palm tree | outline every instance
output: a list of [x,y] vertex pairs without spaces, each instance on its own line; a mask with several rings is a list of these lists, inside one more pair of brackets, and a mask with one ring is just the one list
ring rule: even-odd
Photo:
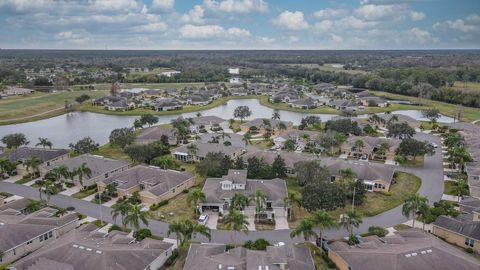
[[28,200],[28,203],[25,209],[26,212],[29,213],[35,212],[45,207],[45,203],[42,201]]
[[123,202],[112,205],[112,209],[111,214],[114,221],[116,221],[116,219],[120,214],[121,218],[121,222],[125,230],[126,230],[127,225],[125,222],[125,216],[127,216],[130,211],[131,204],[130,204],[126,202]]
[[305,219],[300,221],[299,225],[294,229],[292,231],[290,235],[291,239],[292,238],[302,235],[305,241],[309,241],[309,239],[313,238],[317,238],[318,236],[314,229],[315,225],[312,220],[308,219]]
[[332,228],[337,226],[334,220],[330,214],[324,210],[319,210],[315,211],[311,217],[312,218],[310,218],[316,228],[317,227],[319,230],[319,238],[322,239],[322,231],[327,229]]
[[278,110],[274,110],[273,114],[272,115],[272,119],[276,120],[280,120],[280,114]]
[[9,169],[14,167],[14,165],[11,161],[4,157],[0,157],[0,177],[4,176],[2,175],[8,173]]
[[49,147],[51,149],[53,145],[51,141],[50,142],[47,138],[43,138],[39,137],[38,139],[39,141],[40,142],[35,145],[38,146],[42,146],[44,148]]
[[28,172],[31,168],[32,172],[31,179],[33,179],[33,176],[39,174],[39,168],[42,163],[42,160],[36,156],[31,156],[25,160],[24,163],[25,167]]
[[71,172],[70,172],[68,167],[64,165],[61,165],[53,169],[55,172],[60,178],[60,182],[61,182],[63,186],[63,184],[65,180],[71,177]]
[[355,151],[357,154],[361,153],[365,145],[363,140],[361,139],[357,139],[359,140],[356,140],[354,145]]
[[133,226],[136,230],[140,230],[140,220],[144,225],[148,226],[148,222],[147,218],[148,212],[142,210],[142,205],[138,204],[134,204],[130,206],[130,210],[126,216],[124,220],[125,224],[129,224]]
[[195,217],[197,217],[198,211],[198,203],[201,202],[205,202],[206,198],[205,195],[200,188],[194,188],[188,193],[187,200],[187,204],[190,206],[194,205],[195,209],[194,208],[195,213]]
[[290,206],[290,210],[288,215],[288,219],[291,219],[291,216],[293,204],[296,204],[299,209],[302,207],[302,200],[300,196],[297,192],[288,191],[287,196],[284,198],[285,208],[287,212],[287,207]]
[[349,233],[351,238],[353,235],[353,227],[358,228],[363,221],[362,220],[360,215],[353,211],[347,211],[347,212],[343,214],[340,221],[340,225],[346,229]]
[[232,198],[231,201],[230,206],[231,208],[236,210],[241,211],[247,207],[250,201],[248,197],[241,193],[237,192],[236,192]]
[[246,148],[250,143],[251,145],[251,138],[252,138],[250,133],[248,132],[246,132],[243,136],[242,141],[244,141],[245,145]]
[[174,220],[169,224],[167,234],[169,237],[173,232],[176,235],[177,247],[179,247],[181,240],[182,242],[181,236],[184,230],[183,229],[184,225],[182,221],[176,220]]
[[260,218],[260,214],[264,213],[265,209],[267,196],[263,190],[259,189],[260,190],[256,190],[255,197],[255,201],[256,205],[255,209],[257,218],[259,219]]
[[283,122],[278,122],[277,127],[277,128],[279,131],[280,132],[282,130],[286,130],[287,128],[286,124]]
[[405,217],[410,218],[408,217],[413,216],[412,221],[412,227],[415,227],[415,220],[417,213],[421,207],[425,207],[423,205],[428,203],[428,198],[420,196],[417,192],[414,194],[410,195],[405,201],[402,208],[402,213]]
[[453,186],[453,190],[454,194],[456,194],[458,198],[457,197],[457,202],[461,201],[459,200],[464,196],[469,194],[469,189],[467,181],[465,179],[461,179],[454,185]]
[[239,211],[232,209],[231,208],[229,214],[224,217],[224,223],[229,229],[233,230],[232,234],[231,235],[231,240],[232,244],[234,243],[233,239],[234,235],[234,233],[239,232],[243,232],[248,235],[248,228],[249,222],[247,221],[247,217]]
[[197,234],[199,234],[203,235],[208,238],[209,242],[211,241],[211,230],[206,226],[193,221],[193,223],[189,220],[184,220],[182,226],[182,231],[183,237],[182,246],[187,246],[192,238],[196,238]]
[[425,231],[425,225],[428,219],[432,216],[429,205],[427,204],[422,204],[418,211],[418,217],[422,222],[422,230]]
[[[44,191],[47,197],[47,203],[48,205],[51,198],[51,196],[57,193],[58,193],[58,189],[54,181],[49,180],[45,180],[43,186]],[[41,187],[39,188],[41,189]],[[41,192],[41,190],[39,191]]]
[[77,175],[79,180],[80,185],[83,187],[83,178],[84,176],[91,177],[92,173],[91,169],[88,167],[86,163],[82,163],[75,171],[75,175]]
[[192,143],[193,144],[188,145],[187,148],[187,153],[193,160],[193,157],[197,154],[198,150],[198,149],[197,145]]

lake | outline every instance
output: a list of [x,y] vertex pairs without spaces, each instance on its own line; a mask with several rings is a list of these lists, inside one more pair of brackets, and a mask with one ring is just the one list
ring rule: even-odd
[[[84,137],[89,136],[95,141],[101,144],[108,143],[108,137],[113,129],[127,127],[132,127],[134,120],[140,116],[130,116],[110,115],[87,112],[73,112],[47,119],[30,122],[11,125],[0,126],[0,138],[7,134],[14,133],[24,133],[30,142],[30,146],[34,146],[37,142],[39,137],[44,137],[49,139],[53,143],[54,147],[61,148],[67,148],[69,143],[75,142]],[[212,115],[227,119],[233,118],[234,109],[238,106],[249,106],[253,114],[247,119],[260,118],[271,118],[274,109],[261,105],[257,99],[237,99],[228,101],[225,105],[221,105],[211,109],[201,111],[201,115]],[[308,115],[318,115],[323,121],[327,121],[336,116],[331,114],[315,114],[284,111],[279,111],[282,120],[286,121],[290,121],[297,125],[299,124],[302,118]],[[196,112],[173,115],[169,115],[159,116],[159,124],[169,123],[171,120],[180,116],[187,117],[195,117]],[[414,110],[392,112],[396,114],[404,114],[416,119],[424,120],[420,111]],[[437,122],[453,122],[453,118],[442,116]]]

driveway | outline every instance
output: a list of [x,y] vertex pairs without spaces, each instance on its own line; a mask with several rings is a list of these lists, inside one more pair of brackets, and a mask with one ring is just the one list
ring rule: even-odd
[[219,214],[214,212],[208,211],[205,213],[209,215],[209,217],[207,221],[206,226],[212,230],[216,230],[219,216],[217,215]]
[[16,176],[12,176],[7,179],[3,180],[4,182],[13,183],[14,183],[22,178],[22,176],[20,175],[14,175]]
[[289,229],[287,218],[284,216],[275,216],[275,230],[284,230]]
[[[419,191],[420,195],[428,197],[430,205],[440,200],[443,194],[443,175],[442,156],[439,150],[432,157],[425,157],[424,167],[408,168],[398,167],[398,171],[403,171],[415,174],[423,180]],[[303,238],[299,237],[292,239],[290,237],[290,230],[284,229],[270,231],[252,231],[247,234],[235,232],[218,230],[211,230],[212,242],[221,243],[231,243],[232,239],[235,243],[242,244],[247,240],[255,240],[258,238],[263,238],[272,243],[284,242],[287,243],[303,242]],[[65,208],[71,206],[75,207],[76,211],[98,219],[102,218],[107,222],[114,223],[111,214],[111,208],[97,205],[85,200],[81,200],[71,197],[59,194],[51,197],[51,204]],[[367,232],[369,226],[379,226],[387,228],[408,221],[401,213],[402,205],[373,217],[364,218],[361,227],[354,233],[360,233]],[[0,182],[0,191],[7,192],[32,199],[39,199],[39,191],[30,187],[6,182]],[[166,237],[169,224],[155,220],[149,220],[149,228],[154,234]],[[333,229],[326,232],[326,236],[331,239],[337,239],[348,235],[345,229]],[[421,133],[414,136],[416,139],[433,142],[440,144],[440,139],[435,136]],[[199,236],[197,240],[207,242],[207,239]],[[115,222],[119,225],[120,219]]]
[[80,191],[80,188],[76,186],[75,186],[71,188],[68,188],[65,190],[61,192],[60,193],[60,194],[70,196]]

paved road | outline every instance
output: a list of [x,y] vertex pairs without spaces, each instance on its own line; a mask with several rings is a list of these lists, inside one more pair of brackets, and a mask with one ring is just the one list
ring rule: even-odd
[[[443,192],[443,168],[441,151],[439,148],[437,152],[433,157],[426,157],[424,167],[414,168],[402,168],[399,170],[414,174],[422,179],[422,184],[419,191],[420,194],[429,198],[431,204],[441,199]],[[256,231],[249,232],[248,235],[241,233],[217,230],[212,230],[212,242],[223,243],[231,243],[233,238],[235,243],[243,243],[247,240],[254,240],[261,237],[266,239],[272,243],[280,242],[299,242],[303,240],[299,238],[290,239],[290,230]],[[86,201],[59,194],[51,198],[51,203],[64,208],[71,206],[75,207],[76,211],[92,217],[113,223],[111,216],[109,207],[99,205]],[[370,226],[390,227],[408,220],[401,213],[401,206],[400,206],[373,217],[365,218],[357,232],[366,232]],[[39,195],[38,190],[32,188],[24,185],[20,185],[6,182],[0,182],[0,190],[33,199],[38,199]],[[149,228],[154,234],[166,236],[168,228],[168,224],[154,220],[149,220]],[[327,237],[333,239],[344,237],[348,233],[343,229],[336,229],[325,232]],[[421,133],[416,135],[417,139],[422,140],[427,140],[441,145],[439,138],[431,135]],[[197,240],[202,241],[207,241],[200,236]]]

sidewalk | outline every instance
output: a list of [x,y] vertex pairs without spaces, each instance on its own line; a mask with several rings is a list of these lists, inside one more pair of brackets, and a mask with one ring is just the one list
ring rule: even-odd
[[76,186],[75,186],[71,188],[68,188],[65,190],[59,193],[60,194],[70,196],[80,191],[80,188]]

